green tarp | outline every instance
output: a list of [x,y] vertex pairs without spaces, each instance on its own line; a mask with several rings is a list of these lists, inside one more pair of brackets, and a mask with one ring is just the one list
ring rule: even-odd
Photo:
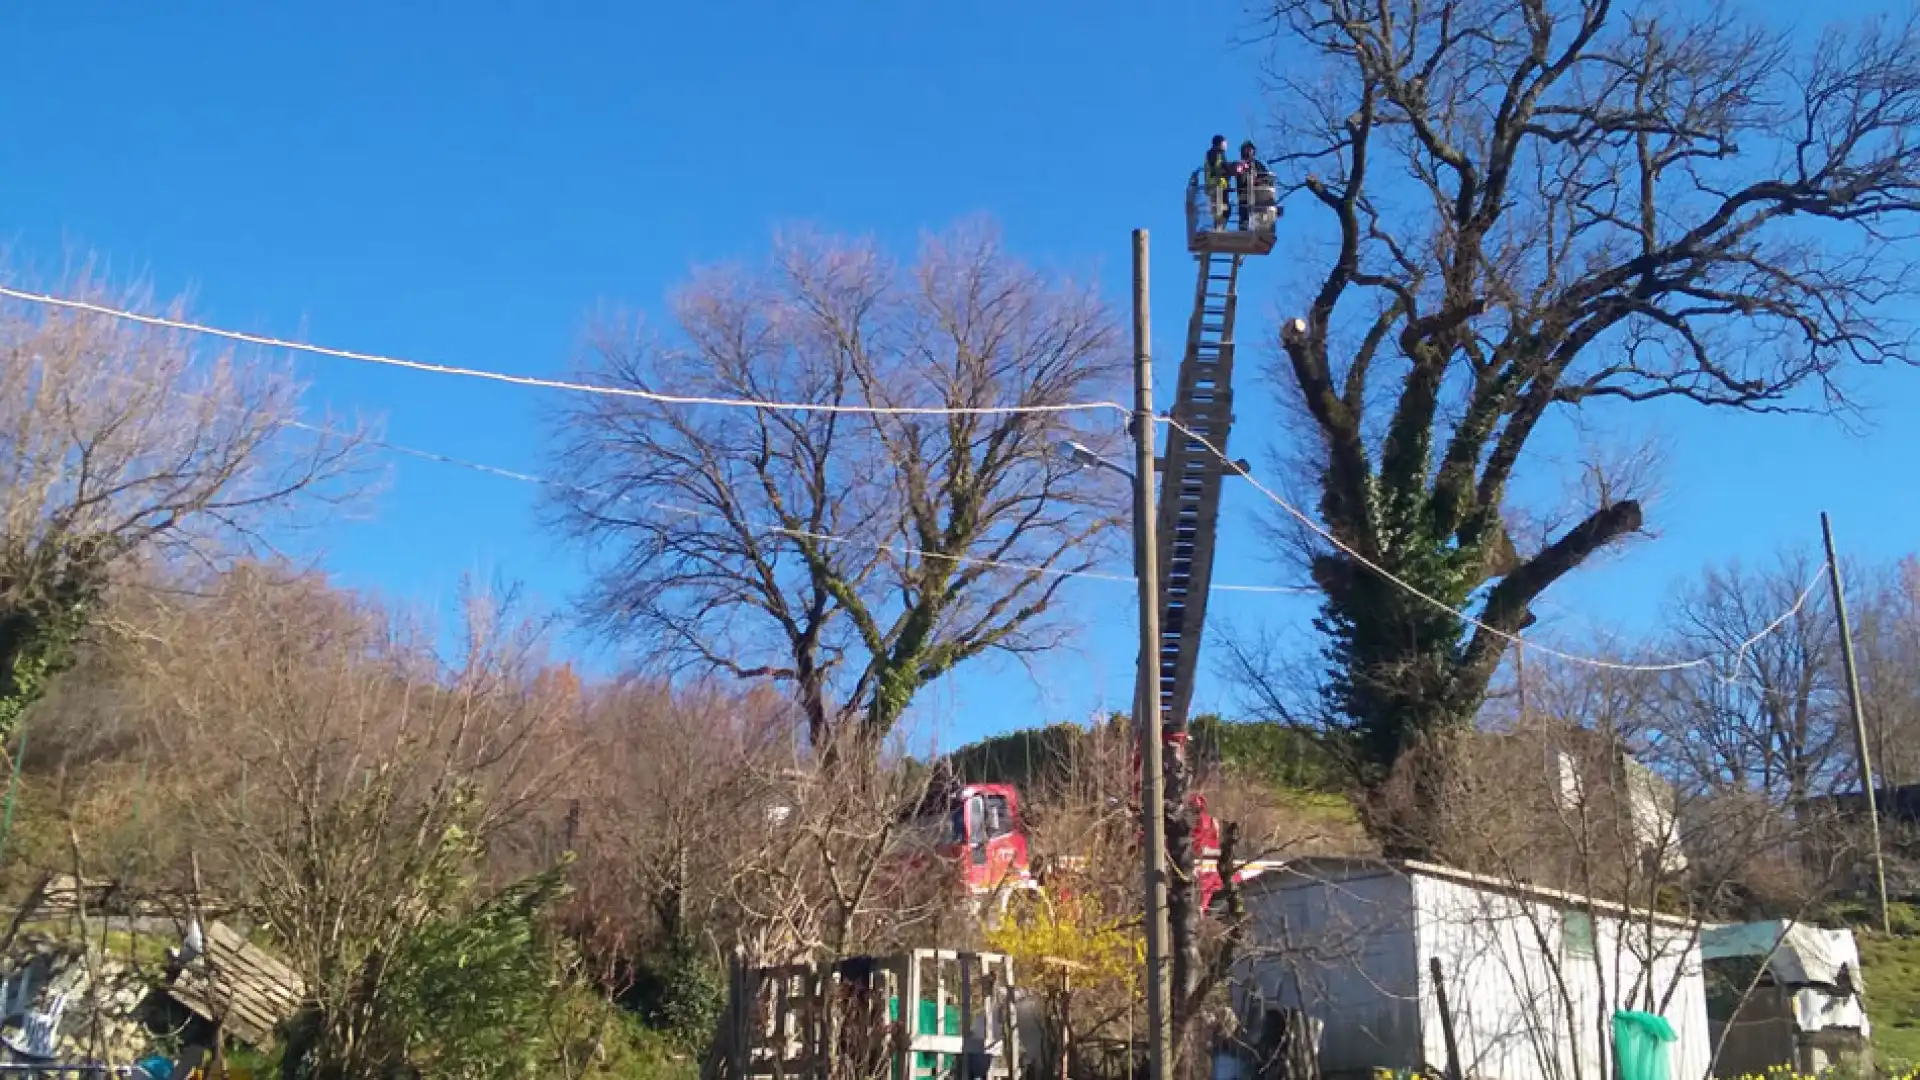
[[[949,1005],[943,1018],[934,1000],[923,1000],[919,1003],[916,1035],[960,1035],[960,1015],[957,1007]],[[930,1077],[939,1075],[943,1071],[941,1055],[923,1053],[916,1055],[912,1067],[914,1077]],[[890,1020],[899,1020],[900,1000],[891,996],[888,1000],[888,1015]],[[894,1080],[912,1080],[895,1075]]]
[[1622,1010],[1614,1013],[1614,1039],[1618,1080],[1670,1080],[1669,1045],[1677,1040],[1677,1035],[1665,1017],[1651,1013]]

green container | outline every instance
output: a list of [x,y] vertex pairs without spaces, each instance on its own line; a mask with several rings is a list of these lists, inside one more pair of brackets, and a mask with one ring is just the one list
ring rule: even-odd
[[1614,1013],[1614,1042],[1619,1080],[1670,1080],[1669,1046],[1678,1039],[1670,1024],[1664,1017],[1651,1013],[1622,1010]]
[[[913,1033],[919,1035],[939,1035],[960,1036],[960,1013],[957,1007],[950,1005],[942,1018],[935,1001],[923,1000],[919,1003],[917,1024]],[[955,1062],[941,1060],[954,1056],[928,1053],[914,1054],[911,1077],[894,1076],[894,1080],[919,1080],[951,1074]],[[891,1022],[899,1020],[900,1004],[897,996],[888,999],[888,1017]]]

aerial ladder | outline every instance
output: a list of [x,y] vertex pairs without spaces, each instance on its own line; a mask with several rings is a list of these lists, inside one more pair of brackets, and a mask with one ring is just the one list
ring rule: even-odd
[[[1224,475],[1241,469],[1224,458],[1233,417],[1231,388],[1238,278],[1244,258],[1272,252],[1278,210],[1272,176],[1261,169],[1247,189],[1249,206],[1218,217],[1201,171],[1190,179],[1187,191],[1187,243],[1198,264],[1194,306],[1169,416],[1180,428],[1170,427],[1159,467],[1161,482],[1157,505],[1160,627],[1158,693],[1167,752],[1184,757],[1188,717],[1213,568],[1219,503]],[[1016,790],[1005,784],[960,784],[956,778],[950,789],[931,796],[919,814],[929,834],[944,836],[937,849],[960,861],[969,892],[977,896],[1037,887]],[[1188,791],[1192,833],[1179,860],[1191,855],[1201,912],[1222,887],[1220,830],[1199,794]],[[1235,879],[1244,880],[1277,865],[1265,859],[1235,864]],[[1082,860],[1056,855],[1056,870]]]
[[[1220,497],[1225,476],[1242,468],[1225,456],[1233,417],[1232,382],[1238,279],[1245,257],[1270,253],[1274,245],[1278,206],[1272,175],[1261,166],[1237,192],[1241,205],[1227,207],[1222,193],[1208,190],[1204,170],[1197,171],[1188,182],[1186,205],[1187,244],[1197,263],[1195,299],[1176,385],[1164,453],[1158,463],[1160,485],[1156,510],[1159,580],[1159,706],[1168,767],[1168,799],[1183,801],[1191,812],[1180,835],[1168,830],[1176,867],[1188,861],[1198,887],[1198,909],[1204,911],[1224,884],[1220,830],[1201,795],[1191,789],[1192,775],[1187,763],[1188,721],[1214,563]],[[1247,863],[1233,869],[1237,880],[1263,872],[1265,864]]]
[[1157,526],[1160,585],[1160,704],[1163,723],[1177,733],[1186,730],[1213,568],[1222,480],[1233,466],[1224,458],[1233,417],[1232,383],[1238,278],[1244,258],[1272,251],[1278,210],[1272,175],[1262,170],[1248,188],[1251,205],[1221,212],[1201,170],[1189,179],[1186,206],[1188,248],[1198,263],[1194,305],[1169,418],[1180,426],[1169,426],[1161,468]]

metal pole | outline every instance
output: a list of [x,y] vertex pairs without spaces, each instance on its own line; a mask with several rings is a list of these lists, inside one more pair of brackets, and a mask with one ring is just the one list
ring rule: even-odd
[[1821,521],[1830,587],[1839,628],[1841,653],[1853,723],[1860,773],[1870,830],[1877,895],[1882,932],[1890,934],[1890,918],[1873,771],[1870,763],[1867,732],[1840,570],[1828,514],[1822,511]]
[[1135,446],[1133,525],[1139,611],[1139,643],[1135,719],[1141,751],[1141,809],[1144,831],[1143,873],[1147,953],[1147,1001],[1150,1080],[1170,1080],[1169,988],[1167,981],[1167,905],[1165,807],[1162,734],[1159,705],[1160,655],[1158,556],[1154,495],[1156,430],[1153,406],[1148,295],[1148,232],[1139,228],[1132,232],[1133,322],[1135,365],[1135,399],[1132,423]]

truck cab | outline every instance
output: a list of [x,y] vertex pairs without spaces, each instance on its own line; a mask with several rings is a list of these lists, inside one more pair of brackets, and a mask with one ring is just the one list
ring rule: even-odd
[[1003,784],[964,784],[951,793],[947,808],[943,842],[936,846],[937,853],[956,862],[969,893],[984,893],[1008,887],[1021,887],[1031,882],[1031,853],[1016,788]]
[[[1009,784],[976,783],[947,786],[932,792],[913,819],[913,829],[921,838],[922,849],[955,868],[966,892],[973,896],[1040,888],[1017,788]],[[1195,817],[1194,860],[1201,910],[1206,911],[1225,884],[1220,871],[1220,831],[1201,794],[1190,796]],[[1244,881],[1270,867],[1264,861],[1238,867],[1235,880]],[[1065,853],[1056,853],[1049,864],[1061,869],[1078,860]]]

